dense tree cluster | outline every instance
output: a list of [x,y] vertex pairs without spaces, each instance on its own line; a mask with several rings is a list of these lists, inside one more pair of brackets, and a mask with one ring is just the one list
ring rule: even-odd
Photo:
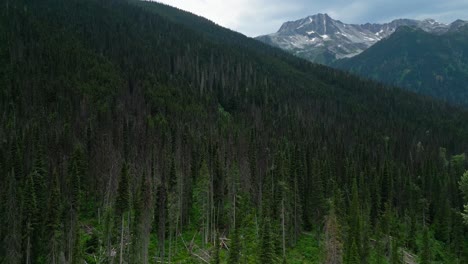
[[404,256],[416,254],[423,262],[467,263],[468,259],[467,230],[461,214],[464,202],[459,189],[459,181],[467,167],[466,152],[468,145],[468,112],[396,89],[387,87],[298,59],[197,17],[159,4],[127,1],[83,0],[20,0],[14,1],[2,0],[0,12],[0,219],[0,263],[94,263],[143,263],[189,261],[220,263],[263,263],[290,262],[289,249],[299,245],[303,236],[313,236],[320,245],[319,259],[328,263],[401,263]]

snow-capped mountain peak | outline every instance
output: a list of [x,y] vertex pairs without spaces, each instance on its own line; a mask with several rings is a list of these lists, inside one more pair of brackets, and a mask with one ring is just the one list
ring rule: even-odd
[[[334,20],[327,14],[318,14],[310,16],[294,21],[285,22],[276,33],[257,37],[257,39],[271,45],[290,51],[299,56],[313,61],[327,64],[337,59],[355,56],[382,39],[387,37],[393,33],[398,27],[403,26],[416,27],[428,32],[439,34],[449,31],[452,25],[448,25],[438,22],[433,19],[417,20],[407,19],[397,19],[388,23],[378,24],[374,23],[358,24],[346,24],[338,20]],[[458,27],[463,26],[466,21],[456,22]]]

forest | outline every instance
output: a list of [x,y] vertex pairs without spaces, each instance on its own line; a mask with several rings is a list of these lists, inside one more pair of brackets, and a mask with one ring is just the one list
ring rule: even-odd
[[161,4],[131,0],[0,0],[0,263],[52,263],[347,263],[468,263],[468,134],[468,113],[466,109],[303,60],[219,26],[203,18]]

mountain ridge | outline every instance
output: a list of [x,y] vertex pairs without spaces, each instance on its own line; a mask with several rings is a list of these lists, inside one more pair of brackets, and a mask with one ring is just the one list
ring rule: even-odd
[[468,67],[467,60],[468,48],[468,25],[457,24],[455,30],[451,29],[442,35],[431,34],[420,29],[407,27],[399,27],[395,33],[354,57],[335,61],[331,66],[337,68],[349,71],[355,74],[392,85],[396,85],[405,89],[444,100],[453,104],[468,105]]
[[361,53],[379,41],[386,38],[395,32],[398,27],[405,26],[415,27],[434,34],[443,34],[448,32],[457,30],[468,22],[461,20],[457,20],[449,24],[444,24],[432,19],[419,20],[411,19],[396,19],[386,23],[382,23],[348,24],[332,18],[327,14],[318,13],[295,21],[288,21],[282,24],[279,30],[274,33],[256,37],[256,39],[265,43],[288,51],[299,57],[315,62],[329,65],[334,61],[339,59],[352,57]]

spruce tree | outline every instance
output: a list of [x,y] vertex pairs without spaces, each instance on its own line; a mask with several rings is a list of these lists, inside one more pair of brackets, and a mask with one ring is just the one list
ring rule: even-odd
[[361,262],[357,246],[355,242],[353,240],[353,242],[350,249],[348,257],[347,264],[360,264]]
[[71,206],[73,211],[77,214],[79,214],[82,201],[82,184],[84,173],[84,167],[83,163],[84,161],[82,149],[80,145],[76,145],[71,158],[69,167],[68,171],[70,179],[71,197]]
[[38,223],[37,215],[38,215],[37,211],[36,197],[33,178],[32,175],[28,175],[23,193],[23,229],[23,245],[24,259],[24,263],[29,264],[34,263],[33,255],[32,254],[35,244],[33,240],[33,235]]
[[210,263],[213,264],[220,264],[220,247],[219,238],[219,234],[216,230],[215,235],[215,240],[213,246],[212,252],[211,259]]
[[459,188],[461,191],[462,192],[465,203],[464,206],[464,210],[462,214],[465,224],[468,225],[468,171],[466,171],[462,176],[459,182]]
[[1,216],[4,217],[4,222],[6,226],[6,234],[2,242],[4,246],[5,254],[2,258],[0,258],[1,263],[10,264],[17,264],[21,263],[22,250],[21,249],[21,232],[20,227],[18,221],[20,215],[19,212],[20,207],[18,200],[18,191],[15,173],[13,168],[12,171],[7,174],[7,180],[6,182],[7,186],[5,206],[5,215]]
[[351,254],[355,254],[354,252],[350,252],[354,249],[352,249],[353,243],[357,250],[357,255],[360,260],[361,254],[361,217],[358,191],[356,179],[354,177],[352,187],[352,195],[351,202],[349,210],[349,223],[348,246],[348,259],[352,258]]
[[230,248],[228,261],[228,264],[235,264],[239,262],[240,254],[240,239],[238,227],[234,227],[234,229],[232,233]]
[[430,264],[431,262],[431,251],[429,237],[429,231],[428,227],[424,227],[423,231],[422,244],[422,249],[420,254],[421,264]]
[[401,264],[402,262],[401,256],[399,250],[398,242],[397,238],[392,238],[391,241],[391,251],[390,260],[390,264]]
[[273,263],[275,258],[273,240],[274,239],[272,235],[271,225],[271,221],[269,217],[265,217],[263,221],[263,226],[261,232],[261,238],[259,254],[259,263],[264,264],[268,264]]
[[155,213],[155,218],[154,222],[157,230],[158,244],[158,255],[161,261],[164,262],[165,252],[166,229],[167,223],[168,194],[167,192],[166,183],[165,184],[166,179],[165,174],[162,174],[161,181],[157,187],[156,194],[156,205],[154,213]]
[[120,263],[124,262],[123,261],[124,247],[124,241],[126,229],[126,224],[125,219],[128,215],[131,208],[130,203],[130,196],[129,175],[129,171],[128,164],[124,163],[121,171],[118,189],[117,190],[117,196],[115,205],[115,209],[116,215],[115,214],[116,227],[118,227],[120,232],[120,243],[119,241],[120,247],[119,253]]
[[61,247],[60,242],[62,238],[61,233],[61,225],[62,207],[60,189],[60,183],[58,178],[58,174],[56,170],[54,170],[52,178],[53,182],[52,181],[51,192],[48,205],[48,214],[47,219],[46,234],[48,237],[48,254],[47,258],[49,263],[53,263],[54,264],[59,262],[59,256]]
[[325,262],[329,264],[341,264],[343,260],[343,250],[341,234],[341,228],[337,217],[335,208],[334,201],[330,201],[330,208],[328,214],[325,219]]
[[130,208],[130,201],[129,178],[129,170],[128,166],[125,162],[122,167],[119,179],[119,183],[117,191],[117,195],[115,204],[115,208],[116,218],[117,220],[121,218],[123,214],[127,212]]
[[47,193],[46,189],[48,178],[48,171],[46,159],[46,154],[42,144],[36,143],[37,145],[34,154],[33,166],[32,168],[31,175],[34,186],[34,191],[36,203],[36,225],[33,232],[33,242],[34,246],[32,251],[34,262],[43,262],[46,254],[46,245],[48,241],[45,239],[46,213],[45,215],[42,213],[47,212]]

